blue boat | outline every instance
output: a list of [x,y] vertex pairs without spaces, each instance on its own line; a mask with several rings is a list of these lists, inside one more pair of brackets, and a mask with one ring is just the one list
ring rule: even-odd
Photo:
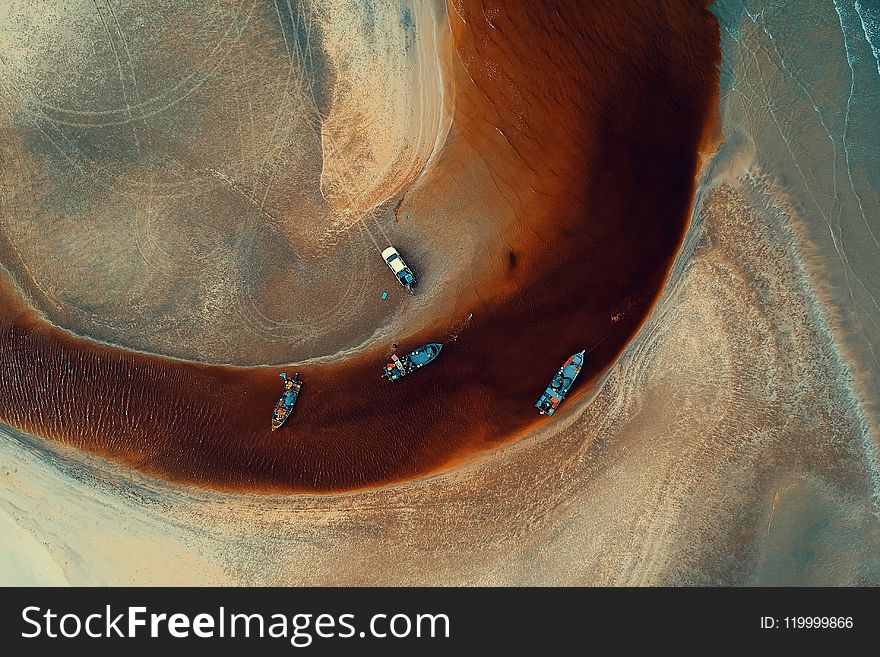
[[284,390],[275,407],[272,416],[271,430],[274,431],[279,428],[286,422],[290,415],[301,388],[302,382],[299,377],[297,372],[291,380],[287,376],[283,371],[280,375],[285,381],[285,385]]
[[539,410],[541,414],[553,415],[571,387],[582,368],[585,357],[585,350],[571,356],[559,369],[535,405]]
[[439,343],[429,343],[414,350],[405,356],[399,357],[394,353],[391,358],[393,360],[383,368],[382,376],[391,381],[395,381],[433,361],[438,356],[443,345]]

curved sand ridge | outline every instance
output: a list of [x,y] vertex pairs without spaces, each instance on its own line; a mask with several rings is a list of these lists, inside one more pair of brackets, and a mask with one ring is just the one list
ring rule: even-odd
[[[603,585],[851,585],[876,583],[879,529],[873,501],[876,467],[859,442],[865,422],[852,402],[853,379],[828,336],[814,277],[804,270],[804,240],[786,194],[754,162],[742,160],[727,173],[707,179],[690,233],[664,294],[636,341],[622,356],[591,404],[581,403],[532,436],[449,475],[353,495],[273,497],[215,494],[148,481],[95,459],[85,463],[71,450],[49,450],[24,437],[10,438],[2,460],[9,473],[0,483],[19,527],[43,539],[51,553],[21,559],[35,569],[52,559],[37,575],[47,581],[61,570],[72,583],[218,583],[296,585],[358,584]],[[103,546],[126,544],[125,558]],[[400,546],[389,559],[388,545]]]
[[328,111],[321,124],[323,163],[320,189],[332,207],[356,221],[366,213],[404,191],[423,170],[445,141],[452,117],[445,88],[442,56],[448,53],[448,31],[444,3],[434,0],[403,3],[363,3],[356,0],[313,0],[312,5],[322,28],[322,48],[328,60],[334,82]]
[[[336,490],[369,487],[429,473],[519,436],[542,422],[532,405],[553,370],[571,352],[596,344],[570,406],[613,361],[652,306],[678,246],[691,204],[698,148],[712,119],[717,82],[717,27],[700,3],[665,3],[646,8],[617,2],[562,5],[552,12],[538,5],[506,6],[457,2],[449,15],[453,53],[450,77],[456,100],[449,140],[388,222],[411,239],[416,267],[425,272],[425,295],[406,307],[408,327],[432,317],[429,328],[399,338],[403,349],[434,338],[448,343],[441,358],[425,372],[392,386],[378,378],[379,349],[368,350],[342,363],[301,367],[306,386],[290,429],[270,435],[267,415],[279,391],[277,370],[202,366],[108,348],[70,337],[21,311],[2,319],[0,418],[17,427],[114,459],[164,478],[213,487],[261,491]],[[237,167],[203,176],[241,203],[241,215],[198,210],[239,234],[249,207],[261,217],[321,205],[310,186],[296,199],[283,194],[292,189],[271,177],[250,188],[234,178],[249,170]],[[286,88],[279,112],[265,113],[265,158],[301,158],[281,117],[297,110],[293,97],[306,85],[288,81],[291,69],[286,53],[274,82],[247,88],[257,96]],[[229,106],[207,104],[197,115],[220,152],[239,153],[222,147],[241,121],[224,124]],[[45,147],[37,133],[48,126],[39,119],[9,142],[13,161],[28,162],[29,144]],[[312,214],[298,224],[282,223],[278,231],[302,232],[301,241],[288,236],[293,262],[305,267],[307,245]],[[213,328],[200,337],[238,346],[260,332],[231,323],[229,333]],[[259,52],[268,59],[285,52],[286,22],[282,14],[277,28],[259,36],[275,46]],[[346,306],[339,299],[309,288],[299,302]],[[357,286],[365,267],[356,263],[349,273],[333,272],[332,281]],[[285,306],[291,301],[282,281],[264,285],[264,293]],[[211,81],[223,87],[230,79],[207,77],[199,89],[208,98]],[[14,112],[21,97],[4,98],[4,108]],[[627,318],[612,329],[611,316],[622,310]],[[345,259],[324,257],[319,266],[336,266]],[[285,275],[278,258],[263,265]],[[199,199],[220,203],[198,185]],[[153,235],[173,235],[173,221]],[[192,305],[164,309],[169,318]],[[160,289],[166,304],[181,299]],[[102,246],[109,259],[116,256],[111,244]],[[254,311],[257,328],[269,322]],[[314,24],[302,20],[294,24],[309,31]],[[248,254],[264,254],[262,241]],[[3,188],[18,192],[24,181]],[[130,219],[131,208],[115,216]]]

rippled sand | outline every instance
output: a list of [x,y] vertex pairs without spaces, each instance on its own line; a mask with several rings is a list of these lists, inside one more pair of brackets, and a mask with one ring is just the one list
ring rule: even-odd
[[[752,167],[705,190],[696,222],[662,303],[592,401],[580,404],[579,413],[466,469],[437,478],[371,493],[324,498],[216,496],[171,489],[154,482],[127,483],[128,476],[96,463],[45,461],[40,448],[12,442],[6,453],[6,499],[12,499],[21,526],[40,533],[48,527],[67,537],[81,514],[61,512],[60,500],[75,494],[84,515],[103,524],[122,514],[132,519],[126,534],[138,550],[175,549],[196,560],[182,581],[305,584],[349,583],[586,584],[876,584],[879,529],[875,513],[877,482],[863,419],[846,390],[853,381],[823,326],[824,317],[798,255],[799,242],[786,207]],[[169,572],[136,569],[91,558],[95,535],[81,531],[49,548],[56,561],[84,561],[66,570],[72,582],[165,582]],[[51,486],[50,519],[30,515],[46,486]]]
[[[824,39],[804,40],[803,30],[769,8],[720,3],[723,53],[721,111],[725,138],[716,155],[706,152],[690,227],[659,302],[637,335],[589,396],[567,401],[567,412],[519,440],[441,475],[380,490],[332,496],[257,496],[210,493],[150,480],[122,467],[7,430],[0,456],[3,523],[22,535],[15,558],[30,564],[33,580],[81,583],[474,584],[880,584],[875,370],[870,364],[874,318],[871,231],[877,232],[871,171],[859,168],[857,144],[868,147],[849,117],[870,94],[872,63],[867,38],[859,37],[856,4],[811,2],[804,25],[823,31]],[[827,102],[806,77],[814,63],[795,54],[848,43],[828,66],[852,71],[852,80],[829,75]],[[45,547],[28,560],[29,535]]]

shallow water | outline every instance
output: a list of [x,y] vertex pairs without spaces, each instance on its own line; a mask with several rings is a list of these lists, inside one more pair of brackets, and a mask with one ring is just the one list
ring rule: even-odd
[[852,0],[817,0],[809,2],[717,2],[713,9],[721,18],[722,48],[727,54],[722,71],[722,104],[726,135],[730,142],[743,141],[762,171],[770,174],[798,218],[798,226],[810,244],[806,262],[819,279],[819,291],[827,303],[836,340],[852,370],[863,406],[876,427],[880,389],[880,244],[880,170],[876,159],[880,148],[880,68],[876,48],[880,11],[876,2]]
[[[720,18],[724,60],[721,73],[721,104],[726,156],[751,192],[742,201],[759,211],[771,209],[768,226],[787,225],[797,246],[796,260],[815,299],[809,312],[818,343],[824,343],[836,365],[824,374],[818,361],[786,356],[789,375],[774,368],[773,377],[799,377],[803,388],[821,386],[836,398],[836,410],[824,417],[806,400],[795,406],[790,422],[806,435],[818,431],[820,441],[858,456],[855,461],[832,476],[825,469],[835,460],[830,454],[803,464],[794,478],[780,469],[766,513],[767,527],[755,534],[758,554],[751,582],[762,584],[876,583],[877,579],[877,514],[880,491],[877,451],[879,437],[880,371],[877,348],[880,343],[880,169],[876,165],[880,144],[880,71],[875,47],[879,16],[876,3],[847,0],[818,0],[810,2],[716,2],[712,9]],[[792,340],[791,328],[787,326],[782,340]]]

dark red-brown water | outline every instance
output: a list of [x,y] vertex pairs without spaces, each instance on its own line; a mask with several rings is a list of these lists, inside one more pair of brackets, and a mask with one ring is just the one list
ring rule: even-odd
[[[556,417],[566,412],[618,355],[655,302],[687,226],[701,147],[715,131],[719,51],[718,26],[701,2],[624,1],[539,3],[466,0],[449,9],[456,54],[454,123],[445,152],[436,167],[452,166],[462,142],[478,150],[499,183],[509,186],[517,198],[517,227],[506,237],[506,273],[502,280],[486,281],[488,302],[457,310],[456,317],[473,312],[472,321],[429,367],[393,384],[379,378],[384,356],[374,349],[340,364],[300,367],[305,386],[288,427],[271,434],[268,417],[282,388],[277,369],[206,366],[138,354],[77,339],[34,318],[8,295],[0,325],[0,421],[123,463],[162,478],[214,488],[261,491],[336,491],[386,484],[426,474],[520,436],[539,423],[555,421],[539,416],[533,404],[558,366],[572,353],[596,344],[572,396]],[[401,351],[451,335],[452,321],[399,341]],[[502,151],[492,146],[499,131],[508,145]],[[625,320],[612,324],[612,314],[625,312]]]

